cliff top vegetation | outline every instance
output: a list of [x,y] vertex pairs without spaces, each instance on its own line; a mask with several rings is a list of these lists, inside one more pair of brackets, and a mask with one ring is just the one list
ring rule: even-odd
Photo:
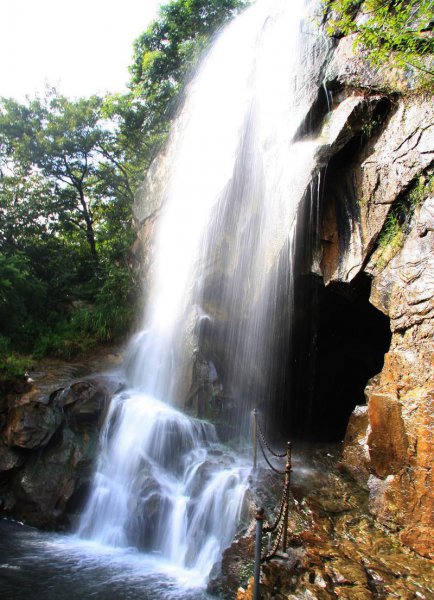
[[408,79],[412,80],[412,88],[421,91],[434,92],[434,2],[430,0],[324,0],[323,5],[328,17],[327,30],[329,35],[336,38],[353,34],[355,38],[355,48],[357,52],[363,52],[374,67],[384,66],[403,69]]

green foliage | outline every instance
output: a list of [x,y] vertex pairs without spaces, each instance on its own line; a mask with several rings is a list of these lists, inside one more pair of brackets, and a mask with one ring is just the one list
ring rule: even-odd
[[434,171],[431,172],[426,174],[419,177],[415,185],[413,186],[408,195],[408,202],[412,209],[412,215],[415,209],[422,203],[425,198],[434,193]]
[[0,381],[6,381],[18,378],[22,378],[24,375],[26,370],[31,367],[33,362],[31,358],[15,354],[11,349],[10,342],[8,338],[0,334]]
[[393,204],[389,212],[377,242],[379,249],[379,254],[376,266],[380,269],[384,268],[389,261],[398,251],[402,247],[406,235],[410,229],[411,221],[416,210],[421,204],[434,190],[434,171],[419,178],[406,195],[401,198]]
[[0,252],[0,321],[2,334],[12,340],[18,349],[27,351],[34,334],[34,323],[33,314],[44,311],[44,305],[47,289],[43,282],[34,275],[31,263],[27,257],[21,252],[9,257]]
[[137,294],[128,265],[128,252],[134,238],[131,209],[135,194],[158,147],[166,137],[174,107],[187,78],[216,29],[229,19],[245,4],[245,0],[174,0],[162,7],[158,18],[135,43],[130,88],[127,94],[69,100],[52,89],[43,96],[22,103],[6,98],[0,99],[0,331],[0,355],[7,372],[20,372],[28,362],[28,353],[38,358],[48,354],[67,359],[97,344],[122,338],[131,326]]
[[380,127],[383,122],[383,119],[379,117],[371,116],[369,120],[362,125],[361,130],[362,135],[365,140],[369,140],[375,133]]
[[96,199],[93,193],[93,186],[101,152],[101,146],[106,143],[110,137],[110,133],[102,128],[100,116],[100,99],[96,97],[71,101],[51,90],[44,99],[37,98],[23,105],[11,99],[2,99],[0,106],[0,140],[5,150],[3,170],[27,174],[28,192],[33,190],[32,181],[36,172],[44,187],[42,200],[46,206],[44,217],[49,222],[45,225],[53,231],[73,231],[88,249],[92,261],[96,263],[98,258],[95,238],[93,206]]
[[391,247],[394,249],[400,248],[403,240],[403,227],[398,215],[398,211],[396,209],[390,211],[388,215],[379,239],[378,243],[381,248]]
[[250,579],[250,578],[254,576],[254,572],[255,562],[251,559],[246,558],[243,562],[239,570],[239,578],[242,584],[247,585]]
[[92,337],[97,341],[102,342],[110,341],[122,335],[131,324],[134,314],[134,295],[135,291],[131,283],[131,276],[128,270],[119,266],[112,265],[105,274],[105,279],[96,297],[95,304],[90,307],[83,307],[75,313],[72,319],[72,324],[75,328]]
[[246,5],[248,0],[173,0],[161,8],[158,17],[134,43],[133,61],[130,70],[131,74],[130,91],[119,108],[122,119],[121,132],[125,134],[132,129],[141,134],[140,149],[145,150],[144,165],[148,165],[156,150],[166,138],[171,118],[173,116],[177,100],[189,75],[197,64],[202,53],[214,32]]
[[49,355],[64,359],[69,359],[77,355],[84,353],[102,343],[112,342],[118,340],[124,336],[131,326],[134,314],[136,288],[131,284],[131,275],[125,267],[112,265],[104,275],[102,285],[95,294],[92,304],[79,300],[70,306],[67,314],[56,314],[56,320],[51,327],[41,327],[33,351],[34,357],[39,358]]
[[[11,99],[1,99],[0,108],[0,327],[12,350],[41,356],[48,354],[67,358],[85,350],[96,343],[120,336],[127,330],[135,288],[130,284],[131,292],[127,298],[119,296],[119,277],[113,277],[113,271],[122,272],[123,282],[132,278],[126,266],[128,250],[133,238],[131,227],[131,206],[133,197],[124,150],[113,128],[104,118],[101,99],[95,97],[71,101],[51,90],[47,96],[21,104]],[[109,308],[103,330],[94,322],[93,326],[78,327],[74,319],[74,303],[87,302],[102,314],[104,300]],[[120,304],[115,311],[113,304],[117,298]]]
[[433,91],[434,73],[434,49],[433,24],[434,6],[432,0],[324,0],[325,11],[330,11],[331,16],[328,22],[328,33],[333,36],[356,34],[356,46],[366,51],[368,58],[373,65],[402,68],[417,78],[417,86]]

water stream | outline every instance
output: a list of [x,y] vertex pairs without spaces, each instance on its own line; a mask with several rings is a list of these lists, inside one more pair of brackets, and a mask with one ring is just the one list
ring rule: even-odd
[[90,598],[101,600],[210,600],[211,598],[203,589],[203,575],[195,578],[195,573],[178,567],[158,556],[145,555],[132,548],[116,548],[78,539],[73,536],[48,533],[17,523],[0,520],[0,599],[5,600],[82,600]]
[[[101,450],[89,500],[78,527],[78,537],[109,548],[138,550],[172,568],[188,570],[192,579],[203,584],[234,536],[242,508],[249,470],[246,461],[220,445],[213,424],[187,416],[176,407],[182,404],[189,362],[197,348],[197,323],[204,319],[214,322],[216,313],[225,314],[228,325],[218,341],[228,362],[218,367],[226,389],[245,410],[239,410],[241,428],[245,424],[251,398],[255,395],[257,365],[263,365],[262,381],[267,381],[268,358],[264,340],[270,327],[278,282],[272,266],[283,249],[314,164],[315,141],[292,142],[317,84],[319,36],[312,33],[304,0],[259,0],[224,30],[209,51],[189,89],[166,148],[163,181],[154,192],[163,206],[156,236],[153,276],[142,326],[129,345],[124,370],[126,388],[112,400],[101,437]],[[211,263],[222,273],[218,286],[210,280]]]
[[186,416],[169,405],[150,396],[131,390],[114,398],[102,435],[102,452],[88,505],[81,519],[78,535],[105,545],[124,548],[133,547],[162,557],[173,565],[187,568],[206,576],[232,538],[239,518],[249,468],[218,443],[214,427],[210,424]]

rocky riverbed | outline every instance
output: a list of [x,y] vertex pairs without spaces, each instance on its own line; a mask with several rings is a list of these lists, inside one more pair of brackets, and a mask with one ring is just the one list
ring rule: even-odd
[[[342,465],[342,445],[303,445],[295,446],[291,482],[291,495],[287,554],[263,564],[261,589],[263,600],[327,599],[331,598],[362,599],[388,598],[434,600],[434,562],[402,546],[399,526],[391,520],[387,526],[374,519],[370,506],[370,490],[354,481]],[[85,494],[93,469],[100,426],[111,396],[121,385],[118,378],[95,374],[110,369],[115,370],[122,354],[111,347],[73,364],[48,361],[29,374],[29,381],[3,393],[0,414],[3,436],[0,451],[0,486],[1,512],[37,526],[50,529],[70,529]],[[255,511],[257,506],[263,506],[270,523],[282,492],[282,478],[262,466],[251,476],[242,523],[237,538],[223,555],[221,573],[216,569],[209,585],[209,592],[221,598],[248,600],[252,599]],[[347,467],[348,444],[343,457]]]
[[[341,446],[301,446],[295,453],[292,476],[292,496],[290,506],[288,549],[283,557],[264,563],[262,567],[261,588],[261,600],[335,599],[364,600],[389,598],[430,600],[434,598],[434,563],[403,547],[396,532],[378,524],[368,512],[368,493],[351,479],[342,468],[340,461]],[[223,555],[223,576],[212,583],[209,588],[227,598],[249,600],[253,597],[253,579],[254,521]],[[255,504],[265,506],[268,520],[272,521],[273,509],[278,503],[282,481],[268,470],[260,470],[252,488],[252,515]]]

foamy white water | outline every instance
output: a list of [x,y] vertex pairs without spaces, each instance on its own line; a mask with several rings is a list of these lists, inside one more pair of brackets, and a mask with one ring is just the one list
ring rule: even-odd
[[105,545],[136,548],[159,555],[173,565],[202,573],[205,578],[233,537],[240,517],[249,468],[219,445],[213,425],[186,416],[171,406],[179,393],[183,360],[192,351],[194,323],[202,316],[214,321],[205,309],[210,262],[221,265],[222,279],[215,310],[226,314],[229,325],[222,341],[227,357],[238,357],[222,367],[229,392],[241,400],[256,391],[253,373],[259,364],[267,371],[267,351],[263,342],[272,317],[278,282],[272,268],[283,249],[314,164],[315,142],[292,142],[308,110],[312,92],[317,83],[316,59],[322,45],[305,16],[305,0],[259,0],[221,33],[203,61],[195,80],[190,84],[185,104],[174,125],[166,153],[167,159],[165,184],[156,192],[164,205],[158,226],[152,284],[141,330],[131,342],[125,367],[130,388],[113,399],[102,435],[102,447],[91,495],[79,528],[79,535]]
[[105,545],[124,548],[132,546],[148,552],[156,553],[179,567],[187,567],[205,575],[232,539],[241,510],[248,468],[236,463],[235,458],[219,446],[214,428],[211,424],[187,417],[167,404],[138,392],[129,391],[118,395],[113,399],[103,432],[102,454],[88,506],[81,519],[78,535]]

